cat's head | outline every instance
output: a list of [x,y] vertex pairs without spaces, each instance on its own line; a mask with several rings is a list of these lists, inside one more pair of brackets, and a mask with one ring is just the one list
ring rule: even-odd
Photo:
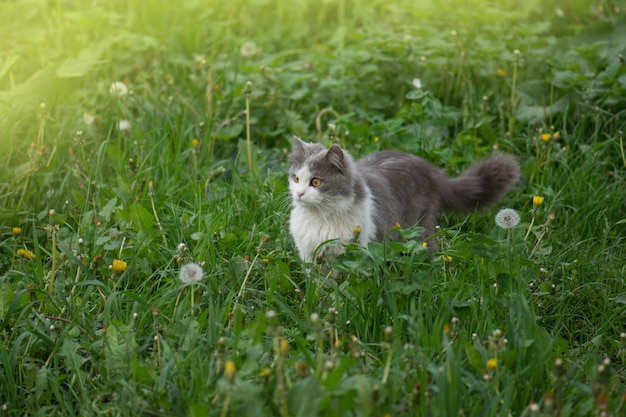
[[353,164],[350,155],[334,144],[328,149],[320,144],[313,144],[307,143],[294,136],[292,151],[289,156],[292,163],[289,173],[289,188],[294,204],[300,204],[310,208],[331,209],[336,205],[352,199],[353,190]]

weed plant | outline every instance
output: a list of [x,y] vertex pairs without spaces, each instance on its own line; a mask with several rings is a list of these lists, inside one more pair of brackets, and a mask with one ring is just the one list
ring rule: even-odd
[[[624,381],[626,354],[626,162],[623,133],[626,128],[626,4],[613,0],[537,1],[291,1],[35,1],[2,2],[0,92],[0,415],[5,416],[483,416],[626,416]],[[424,156],[452,176],[492,153],[505,152],[518,156],[524,178],[497,208],[462,216],[443,215],[436,237],[439,249],[431,258],[414,225],[397,225],[398,241],[346,246],[346,252],[325,265],[300,263],[288,232],[287,154],[292,134],[325,144],[338,143],[357,156],[392,148]]]

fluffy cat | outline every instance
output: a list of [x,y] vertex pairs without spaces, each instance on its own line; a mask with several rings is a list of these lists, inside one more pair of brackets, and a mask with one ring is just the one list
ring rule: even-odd
[[[347,152],[336,145],[327,148],[320,144],[309,144],[294,136],[292,151],[289,156],[292,163],[289,174],[289,187],[293,203],[290,219],[290,231],[303,262],[312,262],[319,245],[328,240],[337,239],[346,244],[355,238],[355,226],[359,226],[358,244],[365,246],[371,240],[381,241],[397,223],[405,227],[412,226],[418,223],[425,228],[424,237],[432,235],[435,230],[436,219],[440,211],[464,212],[496,203],[516,182],[520,174],[519,165],[512,156],[502,154],[485,159],[469,169],[457,178],[449,178],[425,160],[417,156],[393,151],[376,152],[356,161]],[[319,253],[339,253],[343,248],[339,245],[325,245]]]

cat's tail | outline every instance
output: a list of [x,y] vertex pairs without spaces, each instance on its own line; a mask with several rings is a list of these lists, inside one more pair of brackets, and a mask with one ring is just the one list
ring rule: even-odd
[[498,202],[516,183],[520,175],[520,169],[516,159],[509,155],[501,154],[486,159],[471,167],[460,176],[448,180],[448,187],[443,191],[442,206],[446,211],[464,212],[483,207],[489,206]]

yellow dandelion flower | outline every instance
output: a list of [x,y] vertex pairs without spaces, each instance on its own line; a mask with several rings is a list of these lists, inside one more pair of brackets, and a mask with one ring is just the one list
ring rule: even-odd
[[375,143],[379,142],[379,140],[380,140],[378,136],[376,136],[376,138],[375,136],[373,140],[374,142]]
[[271,370],[268,368],[264,368],[260,373],[260,375],[262,378],[268,380],[271,375]]
[[34,253],[32,251],[20,248],[20,249],[17,250],[17,255],[27,260],[34,260],[36,257]]
[[16,237],[20,235],[22,230],[20,227],[14,227],[12,228],[12,232],[14,236],[15,237]]
[[442,259],[444,263],[444,264],[449,265],[452,261],[452,257],[448,255],[442,255]]
[[498,363],[498,359],[496,358],[492,358],[487,361],[487,369],[492,371],[496,369],[497,369]]
[[233,361],[229,360],[225,362],[224,369],[225,369],[224,373],[227,379],[231,382],[233,381],[236,373],[236,367]]
[[427,248],[428,246],[428,242],[424,241],[422,243],[422,247]]
[[127,267],[127,262],[118,259],[114,259],[112,263],[112,269],[114,273],[119,275],[125,271]]
[[552,139],[552,135],[549,133],[545,133],[541,134],[541,140],[547,143],[548,142]]
[[353,229],[355,234],[357,234],[357,235],[361,233],[361,226],[358,225],[353,227],[355,228]]
[[498,68],[496,72],[497,77],[502,78],[504,78],[506,75],[506,71],[504,69],[500,68]]
[[560,131],[556,131],[553,135],[553,138],[556,140],[558,140],[560,137],[561,136]]
[[401,226],[399,222],[396,222],[394,226],[396,229],[400,230],[401,228]]
[[192,138],[192,146],[194,147],[198,147],[199,143],[198,139],[194,138],[193,140]]
[[532,200],[533,202],[533,207],[536,208],[537,208],[543,204],[545,198],[543,196],[535,195]]
[[449,335],[451,331],[451,326],[447,323],[446,322],[443,326],[443,332],[447,335]]
[[289,351],[289,345],[288,341],[284,338],[280,338],[279,341],[279,350],[281,354],[287,354]]

